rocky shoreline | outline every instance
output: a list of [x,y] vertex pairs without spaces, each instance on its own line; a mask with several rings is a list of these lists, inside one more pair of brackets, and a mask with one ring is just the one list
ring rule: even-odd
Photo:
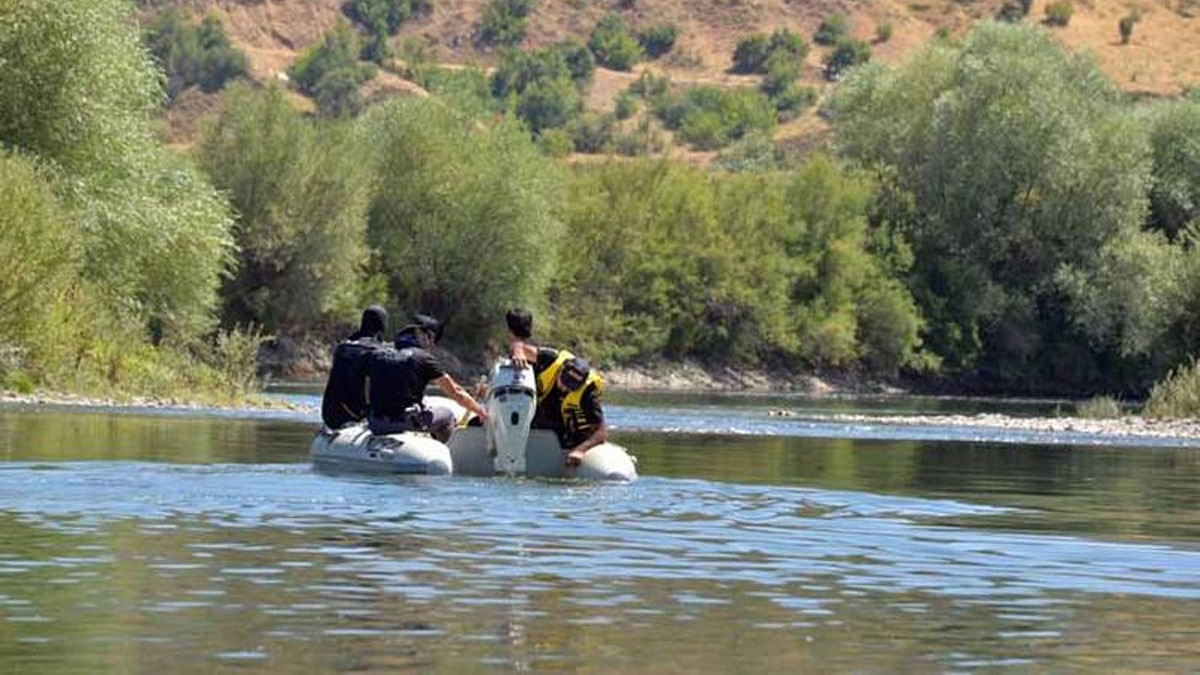
[[[1130,416],[1102,419],[1071,417],[1022,417],[990,413],[970,415],[959,414],[947,415],[930,414],[920,415],[824,414],[779,409],[767,411],[768,415],[812,422],[853,426],[871,426],[942,427],[1052,433],[1075,433],[1101,436],[1194,439],[1200,442],[1200,419],[1167,420]],[[129,398],[120,400],[60,393],[22,393],[3,390],[0,394],[0,408],[74,408],[154,411],[163,413],[211,411],[229,413],[296,416],[315,420],[320,412],[314,406],[279,399],[262,398],[249,405],[215,405],[176,399]],[[695,386],[704,379],[681,375],[667,383],[677,390],[745,391],[755,389],[738,380],[719,382],[713,387]],[[618,388],[633,390],[649,375],[642,373],[627,374],[618,372],[612,379]],[[661,380],[652,379],[653,389],[668,389]],[[822,392],[792,387],[788,391]]]

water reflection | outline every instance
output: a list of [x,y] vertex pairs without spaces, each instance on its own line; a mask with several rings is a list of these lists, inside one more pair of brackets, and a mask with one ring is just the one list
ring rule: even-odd
[[304,456],[311,427],[282,421],[0,413],[0,434],[8,460],[0,468],[0,656],[15,672],[252,670],[256,672],[558,670],[618,672],[717,672],[827,670],[1093,669],[1195,670],[1200,627],[1199,451],[625,433],[619,438],[639,455],[643,479],[630,485],[459,478],[368,479],[314,474]]

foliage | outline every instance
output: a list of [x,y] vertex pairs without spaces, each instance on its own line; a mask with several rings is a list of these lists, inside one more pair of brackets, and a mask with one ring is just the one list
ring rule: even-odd
[[478,349],[495,334],[498,318],[511,306],[539,307],[556,258],[550,252],[560,235],[561,183],[553,164],[544,158],[519,124],[507,121],[485,124],[460,115],[433,99],[411,100],[392,99],[372,108],[362,118],[359,132],[372,150],[373,191],[368,214],[369,240],[378,252],[377,263],[399,308],[429,310],[448,323],[447,343]]
[[894,31],[894,26],[890,20],[883,20],[876,25],[875,41],[879,43],[884,43],[890,40]]
[[614,101],[614,114],[617,120],[625,120],[637,113],[638,106],[637,97],[628,90],[620,92]]
[[733,56],[732,72],[744,74],[767,74],[770,64],[789,65],[798,69],[809,51],[809,47],[799,35],[785,28],[776,30],[769,38],[762,34],[751,35],[739,41]]
[[1120,18],[1118,22],[1118,26],[1121,44],[1126,45],[1130,42],[1135,24],[1140,20],[1140,14],[1136,11],[1131,11]]
[[813,42],[823,46],[833,46],[849,39],[849,27],[847,18],[844,14],[836,13],[822,20],[813,36]]
[[825,59],[825,77],[829,80],[834,81],[839,79],[845,71],[852,67],[866,63],[870,60],[871,54],[870,45],[864,41],[849,39],[844,39],[839,41],[833,51],[829,53]]
[[1049,26],[1060,27],[1064,27],[1068,25],[1073,13],[1073,3],[1069,0],[1053,0],[1046,5],[1044,22]]
[[[709,362],[757,363],[776,358],[803,359],[812,364],[842,367],[870,364],[884,372],[912,360],[917,344],[917,317],[880,313],[875,298],[895,297],[892,307],[902,307],[907,294],[866,246],[866,208],[872,191],[869,181],[843,175],[829,160],[817,160],[792,177],[767,171],[738,174],[713,174],[667,162],[618,163],[578,169],[572,176],[568,225],[572,244],[559,253],[561,268],[550,290],[552,313],[548,338],[577,347],[597,359],[694,358]],[[877,319],[885,317],[887,335],[898,336],[891,344],[879,339]]]
[[775,124],[775,111],[770,101],[759,91],[747,88],[729,88],[709,86],[699,86],[680,91],[672,91],[652,102],[655,113],[668,129],[676,130],[678,138],[701,150],[718,149],[741,138],[751,131],[773,132]]
[[226,192],[238,213],[236,232],[240,263],[223,288],[225,321],[232,324],[256,324],[275,334],[296,335],[329,324],[335,316],[354,312],[359,300],[359,289],[367,257],[365,235],[369,180],[358,148],[348,139],[348,130],[337,123],[314,128],[295,111],[277,86],[259,92],[241,86],[230,91],[215,122],[207,130],[200,151],[200,158],[215,184]]
[[588,47],[599,65],[619,71],[627,71],[643,57],[642,47],[630,32],[619,14],[607,13],[596,25],[588,41]]
[[432,11],[432,0],[350,0],[343,5],[343,11],[353,21],[364,27],[369,35],[396,35],[405,22],[412,16]]
[[67,291],[79,269],[82,255],[77,243],[78,234],[52,189],[52,177],[25,158],[0,150],[0,232],[5,233],[0,239],[0,349],[26,351],[34,347],[55,306],[65,301]]
[[1200,364],[1194,359],[1189,363],[1179,366],[1153,386],[1144,410],[1146,416],[1160,418],[1200,418]]
[[1150,210],[1149,225],[1173,239],[1190,223],[1200,222],[1200,100],[1161,103],[1151,108],[1147,116],[1153,160],[1153,181],[1150,193]]
[[1121,402],[1116,398],[1109,396],[1096,396],[1076,406],[1075,414],[1077,417],[1093,419],[1112,419],[1122,417],[1126,414]]
[[338,23],[333,30],[325,35],[322,40],[303,51],[289,70],[289,76],[303,92],[314,97],[321,112],[328,116],[354,115],[359,112],[361,105],[358,95],[358,87],[375,76],[376,72],[372,66],[359,62],[359,37],[346,23]]
[[534,4],[534,0],[490,0],[485,10],[477,31],[476,42],[482,46],[509,48],[518,47],[524,40],[527,32],[528,16]]
[[562,128],[576,118],[582,109],[581,89],[590,81],[595,66],[586,51],[581,54],[578,42],[569,41],[533,52],[512,50],[504,53],[491,81],[492,95],[502,100],[511,100],[511,107],[536,135],[547,129]]
[[650,27],[638,32],[637,40],[644,54],[650,59],[657,59],[671,51],[674,47],[677,36],[677,30],[675,26],[670,24],[663,24]]
[[1074,348],[1070,313],[1054,283],[1059,270],[1072,266],[1091,270],[1109,240],[1141,222],[1150,169],[1147,142],[1113,87],[1086,58],[1067,54],[1042,29],[1008,24],[982,24],[969,35],[961,47],[933,44],[900,71],[870,65],[855,70],[840,86],[829,109],[841,152],[867,166],[888,170],[900,192],[913,195],[910,203],[885,215],[902,227],[917,256],[911,288],[929,322],[927,344],[957,373],[975,373],[990,382],[1014,386],[1027,378],[1079,383],[1099,372],[1092,355]]
[[244,76],[247,72],[246,54],[232,46],[216,16],[206,16],[198,27],[188,26],[179,10],[169,9],[157,14],[150,22],[146,32],[146,38],[152,53],[166,74],[166,94],[171,101],[188,86],[199,85],[204,92],[213,92],[223,87],[228,80]]

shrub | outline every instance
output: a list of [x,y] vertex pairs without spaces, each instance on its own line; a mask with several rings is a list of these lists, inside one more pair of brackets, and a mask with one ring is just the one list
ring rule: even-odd
[[573,78],[577,76],[590,79],[590,70],[574,72],[566,57],[573,56],[577,68],[586,67],[577,50],[569,42],[562,45],[545,48],[532,53],[514,50],[506,52],[492,78],[492,93],[500,99],[511,98],[517,114],[536,135],[546,129],[562,127],[577,115],[583,104],[579,89],[584,83]]
[[598,22],[589,39],[588,46],[599,65],[616,70],[627,71],[642,58],[642,50],[637,41],[629,32],[622,18],[618,14],[609,13]]
[[813,40],[818,44],[825,46],[833,46],[843,41],[849,33],[847,16],[838,13],[829,16],[822,20],[813,36]]
[[614,114],[617,120],[624,120],[629,118],[636,114],[638,105],[636,98],[628,89],[620,93],[616,98],[614,104]]
[[795,64],[797,68],[809,51],[809,47],[799,35],[785,28],[776,30],[770,37],[761,34],[751,35],[741,40],[734,51],[732,72],[744,74],[764,74],[768,72],[769,64],[788,62]]
[[1193,418],[1200,417],[1200,362],[1192,358],[1190,363],[1178,367],[1153,386],[1144,410],[1145,416],[1159,418]]
[[303,92],[315,98],[319,109],[324,115],[333,116],[357,113],[361,106],[358,95],[359,86],[375,76],[376,71],[372,65],[360,63],[358,57],[360,52],[358,35],[344,23],[339,23],[331,32],[326,34],[322,40],[303,51],[289,70],[289,76]]
[[755,34],[741,39],[736,46],[733,56],[732,73],[747,74],[761,73],[770,53],[770,45],[769,38],[764,34]]
[[1067,26],[1073,14],[1073,5],[1071,0],[1053,0],[1047,4],[1045,11],[1045,23],[1050,26],[1061,27]]
[[1101,395],[1089,399],[1078,404],[1075,409],[1075,416],[1090,419],[1110,419],[1119,418],[1125,416],[1125,411],[1120,401],[1114,397]]
[[835,81],[849,68],[868,62],[871,56],[870,45],[863,41],[846,39],[841,41],[825,59],[825,75],[828,80]]
[[396,35],[401,27],[411,16],[421,13],[428,13],[431,9],[431,0],[350,0],[343,5],[343,10],[347,17],[364,27],[371,35]]
[[814,104],[817,98],[817,91],[811,86],[798,86],[794,84],[770,98],[776,109],[778,120],[782,123],[798,117],[800,113]]
[[198,27],[188,26],[179,10],[170,9],[157,14],[147,28],[146,37],[151,52],[166,74],[166,92],[169,100],[173,100],[182,91],[191,85],[199,85],[206,93],[221,89],[228,80],[244,76],[247,71],[246,55],[232,46],[216,17],[207,15]]
[[517,47],[524,41],[527,30],[528,16],[535,0],[491,0],[486,8],[477,32],[477,43],[484,46],[511,48]]
[[1140,20],[1140,16],[1136,11],[1132,11],[1119,19],[1118,26],[1121,43],[1124,45],[1130,42],[1135,24]]
[[672,50],[676,41],[677,31],[674,25],[664,24],[648,28],[638,33],[637,40],[646,56],[651,59],[656,59]]
[[715,150],[741,138],[752,131],[759,131],[768,134],[774,130],[776,115],[774,107],[764,94],[754,89],[700,86],[690,88],[681,94],[675,92],[655,102],[655,112],[668,128],[676,130],[680,139],[700,150]]
[[588,112],[574,119],[568,129],[573,140],[575,152],[596,154],[610,151],[614,140],[615,120],[613,116],[605,114],[597,114]]
[[876,35],[875,40],[879,43],[884,43],[889,41],[893,34],[894,28],[892,22],[888,20],[884,20],[879,23],[876,28]]

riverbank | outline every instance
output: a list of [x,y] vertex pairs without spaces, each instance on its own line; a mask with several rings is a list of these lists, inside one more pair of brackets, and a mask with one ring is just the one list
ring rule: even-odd
[[[989,413],[971,415],[961,414],[822,414],[784,409],[763,411],[764,416],[794,419],[799,422],[851,427],[930,427],[1055,434],[1080,434],[1109,437],[1175,439],[1196,440],[1200,445],[1200,419],[1165,420],[1133,416],[1099,419],[1064,416],[1028,417]],[[120,400],[55,393],[25,394],[4,390],[0,395],[0,409],[74,408],[92,410],[112,410],[161,414],[189,414],[210,412],[241,417],[274,417],[282,414],[285,418],[318,422],[319,410],[316,406],[284,399],[263,396],[252,405],[223,405],[192,402],[176,399],[131,398]]]

